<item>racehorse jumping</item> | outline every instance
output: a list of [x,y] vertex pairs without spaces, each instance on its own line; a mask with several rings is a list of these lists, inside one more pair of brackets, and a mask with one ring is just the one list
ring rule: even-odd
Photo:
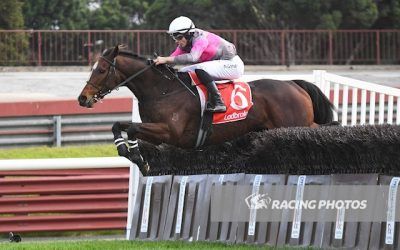
[[[187,88],[192,84],[188,73],[177,73],[168,66],[164,65],[155,66],[154,62],[125,50],[120,46],[115,46],[104,51],[93,67],[90,77],[78,98],[79,104],[84,107],[91,108],[97,102],[113,90],[123,86],[127,86],[137,98],[139,103],[139,111],[142,123],[120,122],[114,123],[112,130],[119,155],[127,158],[137,164],[142,171],[147,169],[148,165],[140,154],[137,139],[144,140],[157,145],[162,143],[166,143],[183,148],[194,148],[197,139],[201,118],[201,110],[199,98],[194,96]],[[317,127],[321,125],[331,123],[333,119],[333,105],[317,87],[311,83],[302,80],[284,81],[264,79],[248,82],[252,92],[252,99],[253,105],[244,120],[220,124],[214,124],[210,136],[205,139],[204,146],[221,143],[236,138],[249,132],[275,128],[300,126],[309,127]],[[121,134],[122,130],[128,133],[128,147]]]

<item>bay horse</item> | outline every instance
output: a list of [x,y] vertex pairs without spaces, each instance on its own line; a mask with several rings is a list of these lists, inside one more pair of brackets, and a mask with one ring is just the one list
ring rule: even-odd
[[[177,73],[170,67],[166,65],[156,65],[151,60],[137,55],[124,49],[124,47],[118,45],[105,50],[93,67],[88,81],[78,98],[79,104],[84,107],[91,108],[97,102],[113,90],[123,86],[128,87],[138,100],[139,113],[143,123],[117,122],[112,126],[112,130],[119,155],[129,159],[138,165],[141,170],[146,170],[149,166],[140,154],[137,139],[144,140],[157,145],[164,143],[187,149],[194,148],[201,119],[201,111],[199,98],[195,98],[187,88],[192,85],[188,73]],[[249,82],[253,99],[253,106],[249,111],[246,119],[234,122],[213,125],[213,132],[206,140],[204,146],[217,144],[234,139],[249,132],[284,127],[315,127],[332,122],[334,106],[314,84],[301,80],[283,81],[267,79],[262,79]],[[128,147],[121,134],[122,131],[126,132],[128,137]],[[183,86],[183,82],[188,86]]]

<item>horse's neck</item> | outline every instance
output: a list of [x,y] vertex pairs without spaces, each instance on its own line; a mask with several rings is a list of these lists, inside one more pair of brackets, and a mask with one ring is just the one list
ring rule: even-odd
[[[148,72],[146,71],[136,77],[127,83],[126,86],[138,99],[139,101],[149,95],[151,95],[152,88],[148,82],[148,75],[147,77]],[[118,62],[119,68],[123,75],[120,80],[121,82],[132,76],[147,66],[142,62],[130,57],[120,56],[118,58]]]
[[144,102],[156,100],[175,90],[179,88],[179,85],[175,82],[176,80],[172,81],[164,77],[158,72],[150,68],[139,77],[126,85],[137,98],[139,102]]
[[[168,94],[176,90],[179,90],[184,88],[176,79],[172,79],[172,75],[168,72],[163,73],[169,76],[166,78],[160,71],[153,68],[149,68],[137,77],[127,84],[127,86],[130,90],[137,98],[139,102],[143,102],[155,100]],[[127,78],[135,74],[146,67],[148,66],[141,61],[136,61],[136,59],[129,58],[121,57],[121,68],[122,72],[125,72],[125,77]],[[139,67],[136,65],[142,65]]]

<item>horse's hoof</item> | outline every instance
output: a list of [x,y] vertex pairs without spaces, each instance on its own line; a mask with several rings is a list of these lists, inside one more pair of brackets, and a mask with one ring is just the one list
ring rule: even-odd
[[145,174],[149,173],[150,169],[150,165],[146,162],[138,162],[140,163],[132,161],[134,163],[139,167],[140,172],[144,175],[147,175]]
[[139,166],[139,170],[141,171],[143,175],[147,175],[145,174],[149,173],[150,169],[150,167],[148,163],[146,162],[140,162],[142,163],[137,166]]
[[16,234],[13,234],[11,231],[9,234],[9,241],[12,242],[21,242],[22,239],[20,235]]
[[142,168],[143,168],[144,173],[149,173],[150,171],[150,165],[146,162],[145,162]]
[[141,155],[140,155],[134,154],[136,155],[130,155],[129,160],[137,165],[143,174],[143,170],[145,174],[146,173],[150,170],[150,167],[148,163],[143,159]]

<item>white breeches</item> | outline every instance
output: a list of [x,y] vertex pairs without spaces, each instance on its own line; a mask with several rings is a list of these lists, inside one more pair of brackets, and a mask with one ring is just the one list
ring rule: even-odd
[[239,78],[243,75],[244,71],[244,64],[240,57],[237,55],[230,60],[215,60],[199,63],[181,68],[179,71],[184,72],[195,71],[195,69],[202,69],[208,73],[214,80],[233,80]]

